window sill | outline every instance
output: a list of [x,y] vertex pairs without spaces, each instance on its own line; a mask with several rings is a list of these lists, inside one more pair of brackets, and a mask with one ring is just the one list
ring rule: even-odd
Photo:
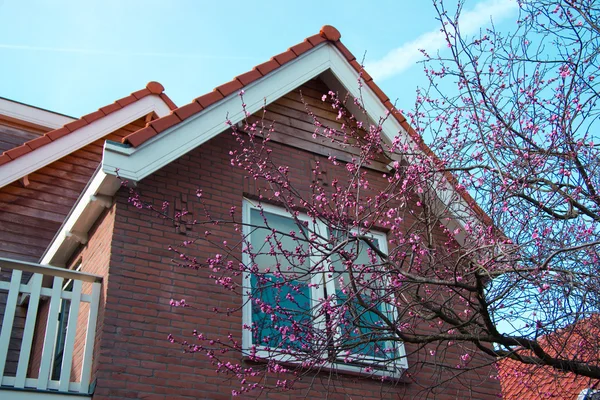
[[262,364],[266,363],[270,360],[276,361],[287,368],[314,370],[318,372],[331,372],[360,377],[365,378],[384,379],[389,382],[397,382],[402,378],[407,367],[401,365],[401,362],[390,363],[388,367],[381,367],[371,364],[357,362],[356,364],[352,364],[341,361],[335,362],[325,362],[322,364],[310,367],[301,367],[301,361],[295,360],[293,355],[267,355],[264,350],[258,350],[255,357],[244,355],[242,359],[245,362],[257,364]]

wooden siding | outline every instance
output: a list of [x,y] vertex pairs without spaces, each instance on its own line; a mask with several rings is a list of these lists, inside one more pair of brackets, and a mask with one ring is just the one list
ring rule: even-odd
[[64,220],[101,161],[104,140],[119,141],[125,136],[145,125],[144,118],[140,119],[33,173],[28,176],[29,185],[25,187],[19,182],[14,182],[0,189],[0,256],[27,261],[38,261]]
[[[272,140],[286,145],[324,156],[334,156],[339,160],[349,162],[353,156],[358,154],[358,150],[353,146],[342,149],[339,143],[334,143],[331,139],[320,136],[313,138],[316,129],[313,118],[307,110],[313,113],[315,118],[324,126],[340,131],[342,127],[342,120],[338,120],[338,110],[333,108],[330,100],[323,101],[322,96],[328,94],[329,88],[318,78],[309,81],[282,97],[267,106],[264,121],[266,126],[274,122],[275,131],[270,134]],[[373,165],[375,169],[384,170],[390,160],[381,155]],[[249,118],[251,122],[260,123],[263,117],[262,109]]]

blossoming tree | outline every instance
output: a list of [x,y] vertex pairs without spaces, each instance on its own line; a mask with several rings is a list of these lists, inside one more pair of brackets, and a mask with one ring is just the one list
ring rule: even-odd
[[[272,137],[278,122],[267,113],[247,116],[245,123],[230,126],[238,145],[230,151],[231,167],[242,171],[257,190],[240,205],[232,204],[229,216],[217,215],[204,200],[201,187],[196,198],[203,214],[190,219],[185,211],[170,216],[166,209],[143,202],[143,194],[132,192],[130,200],[140,208],[148,208],[184,227],[196,226],[183,242],[171,246],[180,266],[205,271],[222,290],[238,293],[244,304],[238,309],[215,309],[216,314],[244,316],[243,332],[209,338],[200,327],[189,337],[170,337],[187,351],[206,354],[219,372],[239,378],[237,393],[272,387],[289,390],[297,380],[321,370],[357,372],[387,381],[410,380],[422,370],[439,372],[439,384],[446,380],[460,380],[474,370],[489,376],[498,357],[593,379],[600,379],[597,339],[575,329],[599,310],[600,168],[596,82],[600,33],[597,7],[593,1],[562,0],[520,3],[521,14],[515,33],[504,35],[491,28],[475,38],[462,37],[457,15],[449,14],[442,3],[434,2],[449,49],[437,55],[426,55],[425,70],[431,86],[420,90],[414,112],[408,114],[414,128],[391,137],[383,131],[390,114],[369,120],[360,99],[324,92],[322,100],[338,113],[336,123],[322,120],[307,103],[306,112],[313,120],[315,140],[332,142],[352,156],[348,161],[332,156],[313,162],[311,181],[303,182],[284,160],[272,156]],[[237,230],[239,242],[218,241],[218,230],[225,225]],[[199,258],[193,248],[202,244],[215,250],[209,257]],[[190,307],[185,301],[172,300],[173,306]],[[568,334],[549,336],[560,328]],[[572,349],[572,337],[577,337],[577,348]],[[463,384],[473,390],[472,380]]]
[[[598,94],[597,89],[600,9],[595,1],[520,1],[520,14],[515,32],[505,36],[491,28],[475,38],[462,37],[457,19],[449,16],[442,3],[435,3],[449,49],[448,55],[426,56],[426,72],[432,85],[420,92],[413,123],[431,137],[433,151],[444,161],[445,170],[450,171],[484,208],[498,229],[489,240],[494,249],[487,251],[478,243],[470,246],[476,255],[471,258],[482,276],[487,275],[484,307],[485,333],[493,342],[485,351],[497,357],[509,358],[518,363],[521,382],[526,382],[529,374],[539,373],[562,376],[568,373],[596,382],[600,376],[599,351],[597,344],[599,297],[600,198],[598,194],[599,178]],[[440,82],[449,80],[457,83],[455,92],[441,91]]]

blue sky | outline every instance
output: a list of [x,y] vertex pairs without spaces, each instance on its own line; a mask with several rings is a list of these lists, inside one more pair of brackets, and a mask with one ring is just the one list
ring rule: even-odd
[[[182,105],[318,32],[322,25],[333,24],[341,33],[344,44],[359,58],[366,52],[367,69],[390,98],[398,98],[398,107],[409,109],[414,101],[414,92],[418,84],[424,84],[422,67],[416,64],[419,58],[418,48],[427,48],[429,52],[445,48],[436,33],[437,25],[433,6],[429,0],[364,1],[282,0],[275,1],[199,0],[27,0],[0,0],[0,96],[78,117],[143,87],[150,80],[160,81],[165,87],[166,92],[178,105]],[[514,0],[467,0],[462,24],[468,33],[474,33],[492,17],[500,29],[509,29],[518,15]]]

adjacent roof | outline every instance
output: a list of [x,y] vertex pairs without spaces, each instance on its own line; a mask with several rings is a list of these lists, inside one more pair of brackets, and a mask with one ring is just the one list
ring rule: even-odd
[[83,127],[120,109],[134,102],[152,94],[157,95],[166,103],[171,110],[178,109],[175,104],[164,92],[164,88],[159,82],[149,82],[145,88],[132,93],[131,94],[80,118],[68,123],[62,127],[52,130],[37,138],[30,140],[19,146],[6,151],[0,156],[0,166],[18,158],[52,142],[58,139],[70,134]]
[[[522,363],[505,357],[498,362],[498,366],[503,398],[507,399],[532,400],[542,398],[561,398],[576,399],[579,393],[586,388],[600,389],[600,381],[589,378],[569,372],[560,371],[548,366],[541,366]],[[597,344],[600,331],[600,315],[593,315],[574,324],[539,338],[540,345],[552,356],[558,356],[587,363],[597,367],[600,354],[600,349]],[[527,351],[516,349],[517,353],[525,356],[531,353]]]
[[[401,112],[397,110],[389,98],[379,87],[354,56],[340,40],[342,35],[334,26],[324,25],[318,34],[308,37],[304,41],[273,57],[268,61],[255,67],[251,70],[236,77],[232,80],[217,87],[212,91],[197,98],[189,104],[173,109],[169,115],[156,119],[143,128],[123,138],[122,142],[136,148],[164,131],[197,114],[231,94],[240,91],[253,82],[271,73],[315,47],[324,42],[331,42],[349,63],[359,74],[364,83],[369,87],[385,107],[423,152],[436,161],[440,161],[430,148],[425,144],[422,138],[410,125]],[[467,191],[460,186],[457,180],[450,172],[445,172],[445,177],[448,181],[478,215],[484,223],[491,225],[491,219],[477,204]]]

